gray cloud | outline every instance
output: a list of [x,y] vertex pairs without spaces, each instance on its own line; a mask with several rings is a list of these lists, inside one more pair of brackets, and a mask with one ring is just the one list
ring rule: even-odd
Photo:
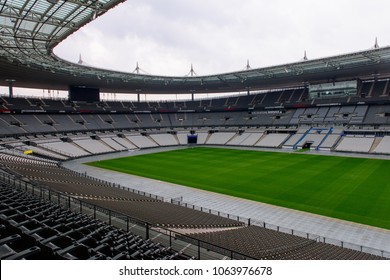
[[129,0],[110,11],[69,38],[55,50],[59,56],[72,61],[77,61],[79,53],[83,54],[83,59],[91,65],[117,70],[132,71],[137,61],[143,69],[152,74],[175,75],[185,75],[193,62],[197,74],[208,74],[226,72],[243,69],[248,58],[253,68],[297,61],[303,57],[303,53],[306,49],[310,59],[366,49],[373,45],[376,35],[381,45],[390,45],[389,27],[387,21],[390,2],[386,0],[356,1],[342,0],[319,0],[315,1],[303,0],[290,1],[280,0],[215,0],[211,1],[201,0],[194,1],[172,0],[149,0],[141,1]]

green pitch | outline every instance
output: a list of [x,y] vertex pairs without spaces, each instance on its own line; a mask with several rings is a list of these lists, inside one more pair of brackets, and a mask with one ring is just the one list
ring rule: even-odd
[[331,156],[308,155],[301,153],[284,153],[198,147],[194,148],[149,154],[89,163],[89,165],[160,180],[196,188],[295,209],[384,228],[390,229],[390,160],[385,160]]

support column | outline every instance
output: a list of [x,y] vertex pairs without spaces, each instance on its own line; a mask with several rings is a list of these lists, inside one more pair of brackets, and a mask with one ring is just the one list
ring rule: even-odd
[[4,81],[8,82],[9,92],[9,97],[12,98],[13,98],[13,83],[16,81],[13,79],[7,79]]

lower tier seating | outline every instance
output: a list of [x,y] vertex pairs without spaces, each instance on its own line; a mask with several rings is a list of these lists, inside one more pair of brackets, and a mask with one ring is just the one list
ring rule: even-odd
[[300,260],[336,260],[336,259],[351,260],[383,259],[381,257],[329,244],[322,243],[315,240],[308,239],[256,226],[251,226],[223,231],[193,234],[191,236],[209,243],[230,248],[235,251],[259,259],[284,259],[291,260],[295,259]]
[[38,259],[45,260],[77,259],[81,260],[92,259],[128,259],[139,260],[146,259],[150,260],[161,259],[189,259],[189,257],[172,249],[153,242],[133,233],[121,230],[85,215],[68,211],[51,202],[43,201],[32,195],[1,183],[0,188],[0,259]]

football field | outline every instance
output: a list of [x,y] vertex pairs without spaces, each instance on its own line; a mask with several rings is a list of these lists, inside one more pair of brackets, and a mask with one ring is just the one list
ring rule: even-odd
[[89,165],[164,181],[186,186],[271,204],[355,222],[390,229],[390,160],[314,155],[299,153],[286,153],[200,147],[127,157],[89,163]]

